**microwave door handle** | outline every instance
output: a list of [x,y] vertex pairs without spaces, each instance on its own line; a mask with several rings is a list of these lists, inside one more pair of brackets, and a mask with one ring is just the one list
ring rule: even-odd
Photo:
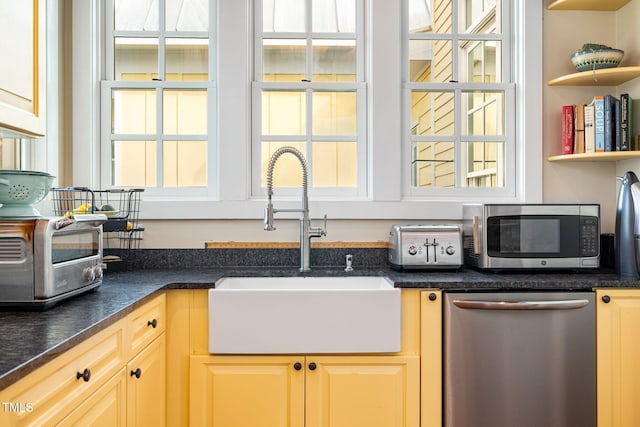
[[468,309],[495,310],[556,310],[575,309],[584,307],[588,305],[589,301],[585,299],[577,299],[575,300],[541,301],[485,301],[463,300],[453,300],[453,304],[459,308]]
[[473,216],[473,250],[475,255],[479,255],[481,250],[480,240],[479,223],[479,218],[476,214],[476,216]]

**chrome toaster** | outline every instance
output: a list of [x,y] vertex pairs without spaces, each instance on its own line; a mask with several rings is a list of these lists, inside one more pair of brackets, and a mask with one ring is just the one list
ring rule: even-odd
[[396,225],[392,226],[390,233],[388,258],[392,269],[400,270],[459,269],[463,264],[462,237],[462,227],[458,225]]

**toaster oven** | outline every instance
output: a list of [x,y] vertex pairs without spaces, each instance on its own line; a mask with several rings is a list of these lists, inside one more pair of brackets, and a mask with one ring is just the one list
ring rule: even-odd
[[46,308],[65,298],[93,289],[101,284],[104,266],[102,258],[103,254],[102,225],[106,220],[106,216],[99,214],[67,217],[45,217],[14,219],[0,219],[0,307],[23,307]]

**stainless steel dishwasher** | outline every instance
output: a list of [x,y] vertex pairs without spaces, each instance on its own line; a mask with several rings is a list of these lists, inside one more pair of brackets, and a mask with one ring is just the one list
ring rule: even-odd
[[596,426],[595,297],[594,292],[453,292],[445,294],[444,326],[444,425],[459,427],[547,427]]

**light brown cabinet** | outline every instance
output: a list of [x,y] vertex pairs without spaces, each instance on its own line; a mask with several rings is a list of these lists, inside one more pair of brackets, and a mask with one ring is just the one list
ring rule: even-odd
[[637,402],[640,391],[640,368],[638,364],[640,357],[640,331],[637,327],[640,323],[640,289],[598,289],[596,292],[597,298],[597,414],[599,427],[633,426],[640,425],[640,407]]
[[45,4],[44,0],[28,0],[22,1],[0,0],[0,41],[0,56],[4,64],[0,69],[0,126],[20,133],[35,136],[45,135],[45,125],[46,36]]
[[1,414],[0,424],[6,427],[40,425],[91,426],[163,426],[165,421],[165,296],[163,293],[125,317],[74,347],[0,392],[0,401],[15,405]]
[[190,409],[189,425],[194,426],[213,426],[217,425],[315,427],[334,425],[379,426],[418,427],[420,418],[419,403],[419,356],[383,355],[277,355],[223,356],[191,356]]

